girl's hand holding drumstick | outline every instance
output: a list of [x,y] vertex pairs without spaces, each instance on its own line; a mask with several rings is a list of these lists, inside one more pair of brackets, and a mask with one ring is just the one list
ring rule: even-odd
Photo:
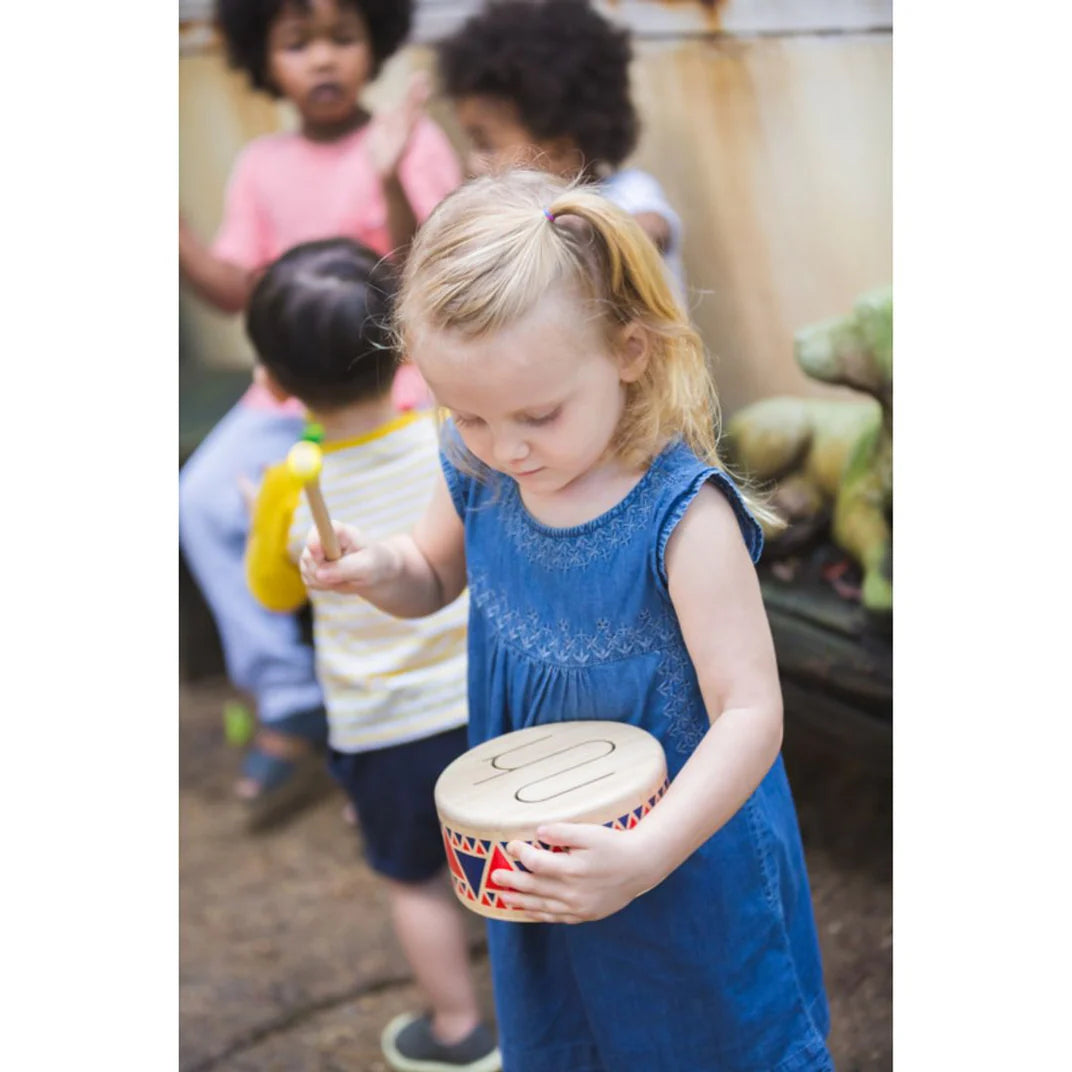
[[[364,596],[377,585],[390,578],[397,561],[388,546],[382,543],[369,544],[355,527],[328,520],[325,509],[323,528],[320,521],[310,530],[298,564],[306,589],[328,590]],[[318,515],[313,507],[314,519]]]
[[[299,560],[301,578],[308,590],[332,591],[361,596],[383,611],[396,617],[424,617],[440,609],[459,595],[465,584],[456,587],[449,579],[447,584],[410,533],[398,533],[372,542],[358,529],[341,523],[324,521],[337,542],[339,557],[333,560],[325,544],[324,530],[318,525],[311,528]],[[441,492],[445,505],[455,517],[444,480]]]
[[303,484],[315,524],[309,535],[299,563],[302,578],[307,588],[338,591],[359,594],[379,579],[380,570],[367,568],[376,560],[377,545],[367,546],[357,529],[331,520],[319,486],[318,478],[322,467],[322,453],[316,442],[305,439],[292,446],[287,459],[288,468]]

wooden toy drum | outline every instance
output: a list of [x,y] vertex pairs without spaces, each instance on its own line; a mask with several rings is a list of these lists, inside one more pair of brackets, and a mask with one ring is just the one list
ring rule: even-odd
[[487,917],[522,922],[532,921],[523,910],[508,907],[500,901],[501,887],[490,879],[493,871],[523,869],[504,851],[509,840],[524,840],[555,851],[566,851],[537,841],[534,833],[540,824],[563,821],[597,823],[622,831],[636,826],[664,794],[668,785],[663,746],[649,733],[632,725],[606,721],[578,721],[543,724],[494,738],[461,755],[442,772],[435,787],[435,800],[455,892],[465,907]]

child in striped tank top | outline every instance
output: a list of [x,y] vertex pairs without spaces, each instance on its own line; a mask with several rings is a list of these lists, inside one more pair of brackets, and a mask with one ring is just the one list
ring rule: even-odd
[[[328,718],[330,768],[356,808],[368,863],[387,885],[395,931],[431,1012],[396,1018],[383,1032],[383,1052],[393,1068],[497,1070],[500,1062],[493,1033],[481,1022],[471,976],[461,911],[444,880],[445,852],[432,796],[441,769],[466,749],[468,600],[464,597],[428,618],[403,620],[340,592],[306,591],[297,565],[312,519],[299,482],[281,463],[267,470],[258,494],[246,556],[247,581],[255,598],[270,611],[289,612],[311,600],[316,664]],[[247,329],[259,360],[258,379],[279,397],[298,397],[322,429],[320,486],[331,515],[379,539],[412,526],[423,513],[438,475],[438,438],[433,415],[414,411],[399,416],[390,396],[397,355],[388,333],[395,282],[390,262],[349,239],[333,239],[299,245],[275,261],[256,288],[247,312]]]

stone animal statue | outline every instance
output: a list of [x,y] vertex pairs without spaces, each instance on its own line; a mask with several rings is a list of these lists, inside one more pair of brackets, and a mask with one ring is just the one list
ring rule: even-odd
[[[748,476],[761,483],[775,482],[771,505],[789,522],[788,534],[798,524],[829,513],[832,540],[859,564],[863,573],[861,603],[872,612],[884,613],[892,611],[892,289],[884,288],[860,296],[851,313],[805,327],[795,337],[795,358],[809,376],[822,382],[850,387],[871,397],[860,399],[769,398],[744,408],[726,426],[730,457]],[[768,532],[772,551],[777,549],[780,533]]]

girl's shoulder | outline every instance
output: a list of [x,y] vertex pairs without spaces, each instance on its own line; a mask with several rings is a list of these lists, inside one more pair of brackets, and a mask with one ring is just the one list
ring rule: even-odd
[[653,463],[658,491],[653,511],[656,536],[656,563],[660,575],[665,581],[665,555],[668,542],[702,489],[709,485],[729,503],[752,561],[757,563],[762,551],[764,538],[762,529],[733,478],[728,472],[701,459],[686,445],[679,441],[668,446]]

